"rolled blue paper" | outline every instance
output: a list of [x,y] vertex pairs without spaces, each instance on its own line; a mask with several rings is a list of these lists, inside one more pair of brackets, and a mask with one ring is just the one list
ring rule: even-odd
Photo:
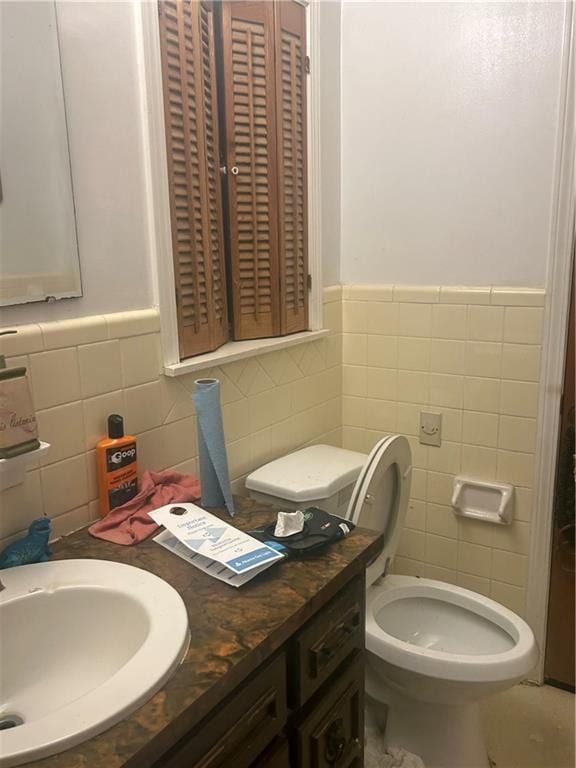
[[192,396],[197,416],[199,457],[202,504],[209,507],[225,505],[230,515],[234,516],[234,505],[231,490],[220,400],[220,382],[216,379],[200,379],[195,382],[196,388]]

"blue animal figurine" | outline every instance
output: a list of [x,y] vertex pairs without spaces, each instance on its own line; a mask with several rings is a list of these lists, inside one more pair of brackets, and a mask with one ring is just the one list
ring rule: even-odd
[[0,554],[0,569],[8,568],[21,565],[47,561],[52,553],[48,546],[51,529],[51,524],[50,519],[46,517],[42,517],[35,520],[30,524],[27,535],[9,544]]

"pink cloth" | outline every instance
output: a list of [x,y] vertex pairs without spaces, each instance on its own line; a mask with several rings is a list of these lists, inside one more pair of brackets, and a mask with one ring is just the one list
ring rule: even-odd
[[160,528],[147,513],[164,505],[186,502],[194,502],[200,498],[200,483],[194,476],[183,474],[174,471],[167,470],[159,472],[144,471],[141,481],[139,494],[123,505],[112,510],[107,516],[91,525],[89,531],[91,535],[114,543],[129,546],[140,542],[154,533]]

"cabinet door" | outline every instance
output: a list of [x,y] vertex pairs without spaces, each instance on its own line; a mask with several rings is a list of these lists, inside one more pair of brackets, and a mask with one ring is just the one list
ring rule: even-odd
[[354,768],[363,766],[364,744],[364,669],[363,652],[357,652],[352,660],[335,676],[337,680],[321,696],[319,703],[295,730],[295,755],[297,768]]
[[364,578],[356,578],[336,597],[310,620],[291,642],[289,686],[289,701],[291,706],[297,707],[303,705],[353,652],[364,648],[364,615],[365,597]]
[[286,656],[281,653],[234,692],[217,710],[208,717],[156,764],[154,768],[248,768],[254,761],[280,733],[285,723],[287,714],[286,701]]

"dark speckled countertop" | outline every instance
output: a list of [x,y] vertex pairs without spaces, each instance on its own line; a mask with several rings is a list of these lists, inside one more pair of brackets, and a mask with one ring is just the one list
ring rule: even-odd
[[[84,529],[54,544],[55,559],[91,558],[116,561],[136,566],[154,573],[172,585],[182,596],[189,613],[191,641],[187,656],[162,690],[131,715],[102,734],[58,755],[28,764],[42,768],[147,768],[192,728],[244,679],[254,671],[324,604],[336,594],[355,575],[361,573],[382,547],[382,536],[372,531],[357,528],[351,535],[327,548],[323,554],[304,560],[285,561],[265,572],[243,587],[237,589],[213,579],[150,540],[133,547],[118,546],[93,538]],[[234,524],[247,531],[275,519],[275,513],[271,507],[238,497]],[[220,510],[210,510],[223,516]]]

